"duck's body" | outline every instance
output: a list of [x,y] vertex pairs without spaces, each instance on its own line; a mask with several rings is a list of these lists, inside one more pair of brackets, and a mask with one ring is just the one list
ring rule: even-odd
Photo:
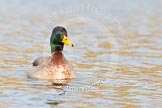
[[[75,78],[75,76],[74,72],[72,68],[72,65],[67,61],[62,52],[63,48],[63,43],[59,42],[56,44],[54,38],[58,35],[53,35],[56,34],[61,31],[59,30],[65,29],[61,27],[57,27],[53,30],[52,34],[50,44],[51,42],[51,53],[52,51],[51,57],[41,57],[36,59],[33,63],[33,64],[32,68],[28,74],[28,77],[32,78],[45,79],[62,79]],[[64,41],[69,41],[64,44],[69,43],[67,44],[73,46],[73,45],[65,36],[66,40],[63,36],[62,42],[64,38]],[[64,33],[63,35],[65,35]],[[54,42],[55,44],[53,44]],[[66,34],[67,36],[67,33]]]
[[51,54],[53,55],[50,57],[44,57],[38,58],[33,62],[33,66],[31,70],[28,74],[28,77],[32,78],[47,79],[62,79],[71,78],[75,78],[75,76],[74,72],[72,68],[72,65],[67,61],[62,52],[57,51]]

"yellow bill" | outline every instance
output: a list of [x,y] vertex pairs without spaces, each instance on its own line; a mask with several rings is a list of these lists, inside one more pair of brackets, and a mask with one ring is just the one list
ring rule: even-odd
[[69,40],[67,36],[64,36],[62,42],[67,45],[73,47],[74,46],[73,43]]

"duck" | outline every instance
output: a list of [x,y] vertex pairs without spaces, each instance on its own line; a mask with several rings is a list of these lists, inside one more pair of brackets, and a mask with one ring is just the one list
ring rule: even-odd
[[64,44],[71,47],[74,47],[74,44],[68,39],[68,35],[66,29],[64,27],[58,26],[52,30],[52,33],[50,39],[51,52],[51,56],[47,57],[40,57],[34,60],[34,61],[30,70],[27,75],[29,79],[30,78],[45,79],[61,80],[66,79],[71,79],[76,77],[76,76],[73,69],[72,65],[65,57],[63,53]]

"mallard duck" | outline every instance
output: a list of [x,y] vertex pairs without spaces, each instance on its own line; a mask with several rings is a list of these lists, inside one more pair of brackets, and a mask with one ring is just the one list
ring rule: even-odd
[[40,57],[36,59],[33,63],[32,68],[29,72],[28,75],[29,78],[48,79],[64,79],[75,78],[75,75],[71,65],[64,56],[64,54],[62,53],[64,45],[65,44],[72,47],[74,46],[73,44],[68,38],[67,32],[65,28],[63,27],[58,26],[53,29],[50,40],[51,52],[51,56],[49,57]]

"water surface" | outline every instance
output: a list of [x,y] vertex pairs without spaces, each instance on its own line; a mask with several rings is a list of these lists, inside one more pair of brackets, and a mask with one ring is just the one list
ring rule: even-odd
[[[15,108],[19,107],[28,108],[34,108],[69,107],[78,108],[85,107],[89,107],[93,108],[98,107],[105,108],[109,107],[118,108],[160,108],[162,105],[162,83],[162,46],[161,42],[162,34],[161,28],[162,20],[161,12],[162,2],[159,0],[144,0],[142,1],[138,0],[134,1],[128,0],[124,2],[117,0],[115,1],[111,0],[109,1],[103,0],[102,4],[99,0],[89,1],[80,0],[76,1],[72,0],[68,1],[64,0],[56,1],[31,1],[33,0],[23,1],[18,0],[10,1],[12,0],[4,1],[6,0],[0,2],[0,76],[0,107],[5,108]],[[49,40],[52,29],[58,25],[66,27],[70,39],[76,44],[74,48],[64,46],[64,53],[67,59],[72,63],[77,75],[77,78],[69,82],[68,85],[60,87],[51,86],[51,81],[45,81],[33,79],[28,79],[26,75],[34,59],[41,56],[50,56],[50,51]]]

